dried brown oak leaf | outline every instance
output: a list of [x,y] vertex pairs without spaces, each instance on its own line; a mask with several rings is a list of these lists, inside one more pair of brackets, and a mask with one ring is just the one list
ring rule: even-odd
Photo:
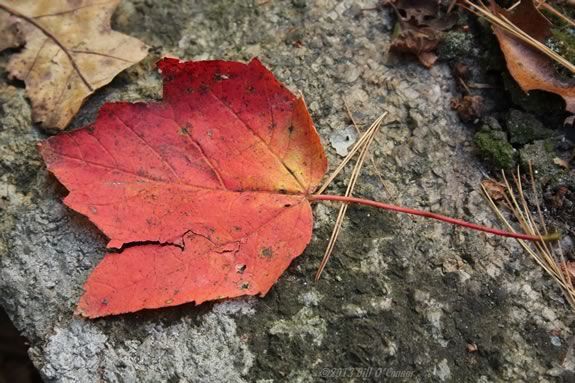
[[482,180],[481,183],[484,189],[494,201],[499,201],[504,199],[506,194],[506,188],[505,184],[496,181],[491,179]]
[[46,128],[64,129],[80,108],[85,98],[101,87],[107,84],[120,72],[143,59],[147,54],[147,46],[139,40],[112,30],[110,24],[110,19],[120,0],[103,1],[99,0],[0,0],[0,31],[2,35],[0,50],[18,46],[25,42],[23,50],[11,57],[7,68],[11,76],[25,81],[27,93],[32,103],[34,121],[42,123]]
[[429,68],[436,62],[437,56],[434,52],[441,40],[443,35],[443,31],[452,27],[456,20],[454,14],[446,15],[442,14],[439,5],[437,1],[423,0],[384,0],[383,4],[393,8],[397,16],[398,20],[392,38],[391,49],[399,52],[415,54],[423,65]]
[[384,0],[382,4],[391,6],[398,11],[400,17],[405,21],[413,20],[418,24],[424,24],[427,20],[435,17],[439,10],[439,5],[437,1],[423,0]]
[[417,27],[407,23],[400,22],[399,27],[395,33],[391,44],[391,48],[396,51],[406,53],[412,53],[416,55],[419,60],[425,67],[430,68],[436,61],[438,57],[434,52],[440,42],[441,36],[439,32],[427,27]]
[[[533,90],[543,90],[560,95],[566,101],[566,110],[575,113],[575,81],[563,79],[556,72],[553,61],[542,53],[498,27],[492,26],[504,55],[509,72],[525,92]],[[519,28],[538,41],[543,42],[550,36],[550,23],[537,9],[532,0],[524,0],[512,11],[504,10],[492,1],[491,6],[495,14],[503,15]]]
[[460,98],[455,98],[451,100],[451,108],[456,111],[460,117],[464,121],[471,121],[481,116],[483,112],[484,108],[484,101],[482,97],[477,95],[466,95]]
[[5,12],[0,12],[0,52],[6,49],[19,46],[24,44],[24,40],[18,30],[17,25],[17,19],[14,18],[9,14]]

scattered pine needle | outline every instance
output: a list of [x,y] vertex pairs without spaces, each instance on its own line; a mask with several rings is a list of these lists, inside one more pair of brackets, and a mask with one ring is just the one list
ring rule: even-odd
[[355,129],[359,136],[360,134],[361,136],[361,131],[360,131],[358,126],[355,120],[347,103],[345,99],[346,98],[343,98],[343,102],[346,112],[347,115]]
[[[345,195],[347,197],[351,196],[352,193],[358,178],[369,147],[372,142],[383,119],[388,112],[384,112],[371,126],[354,147],[354,149],[361,149],[358,159],[353,169]],[[322,273],[331,255],[342,226],[343,220],[347,211],[348,205],[347,203],[343,203],[340,207],[334,228],[322,260],[315,276],[315,281],[319,280]],[[355,151],[349,153],[346,159],[351,158],[355,152]]]
[[[529,164],[530,181],[537,211],[538,221],[536,221],[529,207],[525,197],[521,180],[521,175],[518,168],[517,174],[513,175],[514,189],[509,182],[504,172],[502,172],[505,188],[505,194],[502,202],[506,211],[511,213],[517,220],[523,232],[536,236],[549,238],[555,234],[549,232],[542,213],[531,164]],[[575,310],[575,290],[562,250],[558,241],[560,235],[555,235],[556,239],[554,243],[547,241],[528,242],[520,239],[516,239],[522,248],[550,275],[561,288],[572,309]],[[496,215],[509,231],[515,232],[513,227],[501,209],[497,205],[486,188],[482,185],[483,191]]]
[[542,8],[547,11],[558,17],[568,24],[572,27],[575,27],[575,22],[551,5],[545,2],[545,0],[543,0],[536,2],[536,8]]
[[344,159],[321,186],[316,193],[319,194],[323,193],[325,190],[337,176],[341,171],[353,157],[363,146],[368,139],[371,131],[375,129],[381,122],[386,116],[389,112],[384,112],[371,126],[360,138],[355,144],[348,154]]
[[[377,167],[373,154],[370,157],[370,162],[373,169],[374,173],[379,179],[383,188],[389,197],[393,200],[393,196],[392,194],[386,185],[385,181]],[[352,123],[358,135],[361,135],[361,132],[357,124],[344,97],[343,100],[344,106],[348,117]]]

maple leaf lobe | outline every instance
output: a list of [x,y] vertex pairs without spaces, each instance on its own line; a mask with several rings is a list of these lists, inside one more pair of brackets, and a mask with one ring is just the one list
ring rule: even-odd
[[53,137],[40,144],[40,151],[49,169],[71,191],[64,201],[71,208],[85,215],[110,238],[109,247],[124,248],[120,253],[108,253],[87,280],[77,311],[83,315],[95,317],[179,304],[246,295],[265,294],[294,258],[303,252],[311,237],[313,217],[307,195],[315,189],[325,172],[327,163],[319,138],[302,99],[294,96],[256,59],[247,64],[222,61],[182,62],[176,59],[164,59],[158,63],[164,79],[164,97],[162,102],[140,103],[112,103],[103,106],[94,124],[89,127]]

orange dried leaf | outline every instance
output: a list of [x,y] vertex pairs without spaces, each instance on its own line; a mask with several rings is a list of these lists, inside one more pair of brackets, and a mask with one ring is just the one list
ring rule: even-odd
[[[560,95],[566,101],[566,111],[575,112],[575,81],[563,78],[558,75],[554,66],[554,61],[542,53],[493,24],[493,29],[498,40],[510,73],[524,91],[539,90],[546,91]],[[544,43],[546,38],[550,36],[550,23],[539,11],[535,6],[532,0],[522,0],[519,5],[511,11],[504,10],[491,0],[491,6],[495,14],[502,15],[534,39]]]
[[492,200],[496,201],[503,200],[506,194],[507,187],[504,184],[491,179],[487,179],[480,182],[489,195]]
[[163,101],[156,103],[112,103],[103,106],[95,123],[91,126],[51,138],[40,144],[40,151],[49,169],[71,191],[64,201],[68,206],[85,215],[110,238],[109,247],[124,249],[119,252],[107,254],[88,279],[77,311],[91,318],[140,310],[245,295],[264,295],[296,256],[301,254],[311,238],[313,216],[307,196],[313,192],[326,171],[326,158],[318,136],[302,98],[295,98],[256,58],[248,64],[221,61],[181,62],[176,59],[164,59],[158,64],[164,79]]

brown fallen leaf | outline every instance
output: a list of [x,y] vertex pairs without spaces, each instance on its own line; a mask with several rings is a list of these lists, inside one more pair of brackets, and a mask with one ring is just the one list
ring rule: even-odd
[[[566,101],[566,111],[575,112],[575,81],[563,78],[556,72],[553,61],[545,55],[497,26],[493,25],[493,29],[498,40],[506,61],[508,69],[521,88],[526,92],[533,90],[543,90],[560,95]],[[505,17],[523,31],[536,40],[542,43],[551,35],[551,24],[536,8],[532,0],[523,0],[511,11],[504,10],[491,0],[490,5],[493,12],[500,17]]]
[[3,36],[0,40],[0,51],[19,46],[24,44],[24,40],[19,32],[16,24],[17,19],[11,17],[8,13],[0,12],[0,36]]
[[454,14],[444,15],[441,11],[438,2],[426,0],[385,0],[382,4],[392,7],[396,14],[398,20],[392,38],[391,49],[399,52],[415,54],[423,65],[429,68],[436,62],[437,56],[434,52],[441,40],[443,35],[443,31],[452,27],[456,23],[456,18]]
[[81,106],[85,98],[101,87],[109,83],[118,73],[143,59],[147,54],[147,46],[140,41],[111,29],[110,19],[120,0],[103,1],[99,0],[79,0],[73,1],[57,0],[0,0],[0,30],[3,36],[0,50],[20,45],[25,40],[26,44],[22,52],[12,55],[7,68],[11,76],[22,80],[26,83],[27,93],[32,103],[34,121],[42,123],[46,128],[64,129]]
[[439,5],[437,1],[421,0],[384,0],[382,4],[392,6],[397,9],[402,19],[406,21],[414,20],[418,24],[424,24],[429,19],[437,15],[439,9]]
[[570,168],[569,163],[567,160],[562,159],[558,157],[556,157],[553,159],[553,163],[563,168],[568,170]]
[[453,71],[456,76],[461,79],[464,80],[468,78],[470,74],[470,71],[469,66],[463,63],[459,62],[460,63],[456,63],[453,67]]
[[564,204],[566,198],[569,192],[568,188],[564,186],[560,186],[553,194],[548,197],[551,206],[555,208],[562,208]]
[[481,116],[483,112],[484,108],[484,101],[482,97],[477,95],[466,95],[460,98],[455,98],[451,100],[451,108],[457,112],[462,121],[471,121]]
[[400,23],[400,26],[393,38],[390,48],[398,52],[415,54],[419,60],[425,67],[430,68],[436,61],[438,57],[434,52],[440,41],[441,37],[440,33],[431,28],[423,27],[416,27],[406,23]]
[[480,182],[484,188],[484,190],[488,193],[492,200],[496,201],[503,200],[505,196],[506,192],[506,188],[505,184],[496,181],[491,179],[486,179]]

